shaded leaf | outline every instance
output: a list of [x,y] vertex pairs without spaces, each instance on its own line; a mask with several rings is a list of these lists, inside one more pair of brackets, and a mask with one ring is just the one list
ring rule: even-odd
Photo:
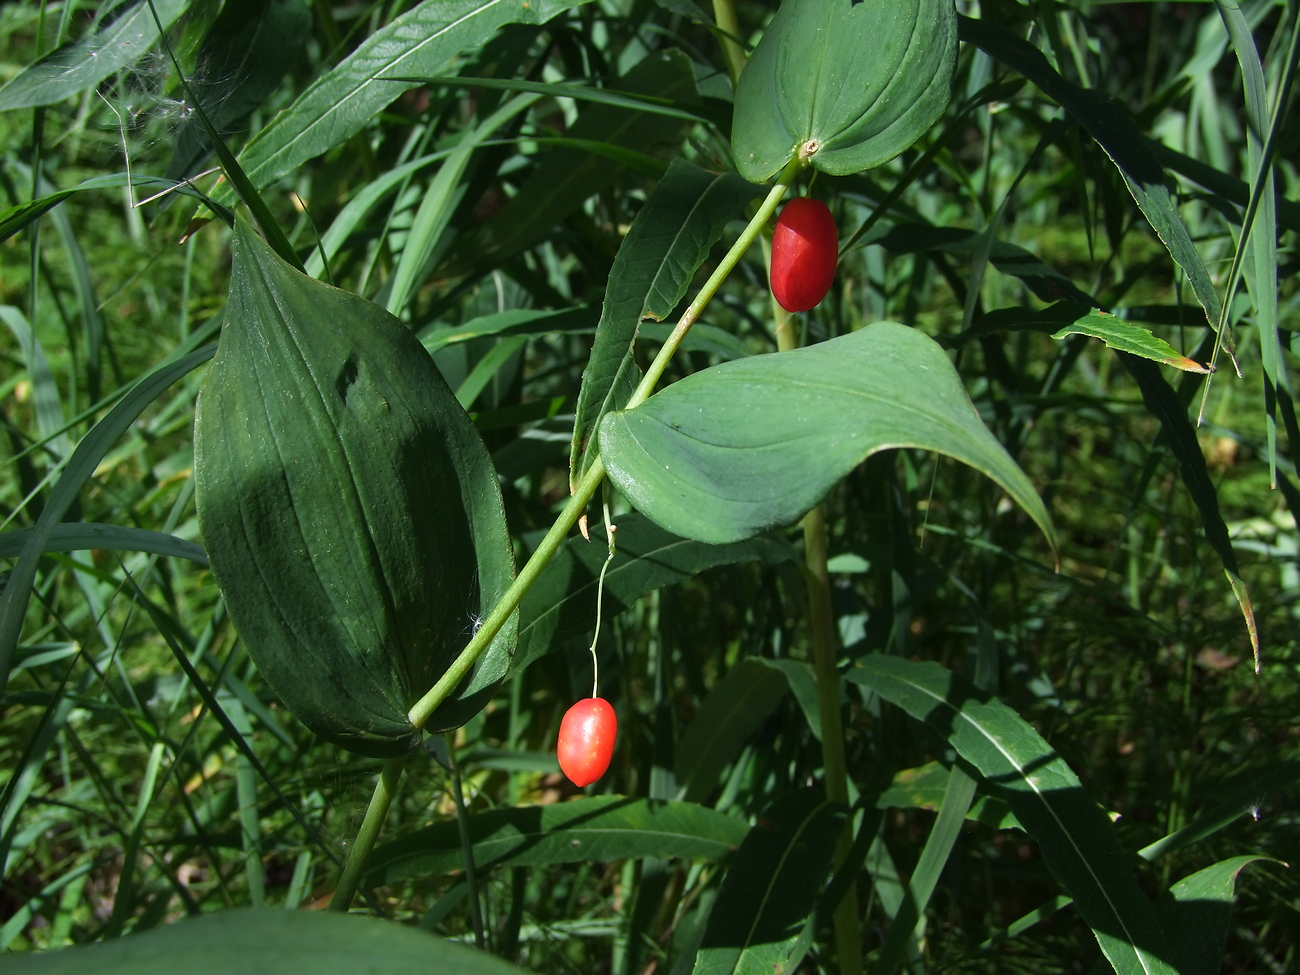
[[815,670],[812,664],[788,658],[753,658],[766,666],[783,674],[805,717],[810,731],[817,739],[821,741],[821,730],[820,707],[817,691]]
[[[950,777],[950,770],[939,762],[931,762],[922,766],[901,770],[895,774],[891,783],[876,801],[877,808],[917,808],[937,811],[943,802]],[[966,818],[998,829],[1021,828],[1005,800],[998,796],[980,795],[966,812]]]
[[[187,78],[191,91],[203,107],[213,127],[223,136],[236,132],[252,112],[263,104],[293,66],[312,26],[311,10],[300,0],[228,0],[199,43],[195,69]],[[177,180],[196,174],[213,147],[207,130],[194,115],[184,116],[176,129],[172,157],[165,176]]]
[[[638,154],[677,141],[687,123],[683,119],[616,105],[587,104],[567,132],[565,141],[543,155],[534,171],[526,178],[514,197],[459,249],[464,256],[451,269],[457,271],[495,264],[546,237],[555,225],[576,211],[584,201],[610,184],[627,163],[591,150],[597,144],[608,150],[635,150]],[[620,91],[663,98],[690,105],[699,102],[691,60],[677,50],[648,56],[614,83]]]
[[732,142],[739,172],[752,182],[764,183],[802,152],[818,170],[841,176],[880,165],[914,144],[944,110],[950,101],[957,46],[956,14],[952,0],[784,0],[742,72],[737,90]]
[[708,694],[694,718],[685,730],[676,752],[676,776],[682,798],[701,802],[713,791],[724,768],[736,759],[747,742],[764,724],[780,704],[788,691],[787,681],[781,673],[752,658],[745,658],[730,669]]
[[1218,496],[1184,403],[1157,368],[1149,361],[1121,353],[1120,360],[1138,385],[1146,408],[1159,420],[1165,441],[1178,462],[1182,479],[1199,511],[1207,540],[1218,555],[1245,620],[1254,655],[1256,671],[1259,670],[1259,639],[1250,596],[1240,576],[1238,565],[1226,524],[1219,509]]
[[1163,924],[1175,949],[1175,966],[1180,975],[1216,975],[1221,971],[1233,904],[1237,877],[1242,869],[1254,862],[1280,862],[1267,857],[1244,855],[1220,861],[1179,881],[1157,900],[1155,906],[1156,916]]
[[[183,558],[205,567],[209,564],[202,546],[170,534],[131,527],[96,523],[73,522],[55,525],[46,537],[43,552],[100,550],[138,551]],[[36,529],[21,529],[0,534],[0,558],[13,558],[19,556],[28,538]]]
[[859,659],[844,677],[863,684],[940,734],[990,782],[1000,787],[1017,819],[1038,843],[1048,867],[1074,901],[1118,974],[1177,975],[1171,964],[1172,955],[1149,902],[1142,894],[1108,817],[1083,790],[1071,769],[1018,714],[958,675],[932,662],[920,663],[874,653]]
[[422,344],[431,354],[445,347],[472,341],[484,337],[530,336],[562,332],[579,334],[594,330],[597,320],[595,309],[580,305],[571,308],[556,310],[514,309],[474,319],[460,326],[430,329],[420,335]]
[[159,929],[79,947],[6,958],[5,972],[21,975],[175,975],[180,958],[188,975],[227,975],[232,972],[259,975],[284,972],[310,972],[314,975],[356,975],[361,972],[381,971],[388,975],[428,975],[429,971],[454,972],[469,975],[514,975],[525,971],[491,955],[433,936],[413,927],[343,913],[257,909],[222,910]]
[[815,907],[818,895],[829,871],[831,858],[845,819],[845,809],[826,800],[818,790],[804,788],[783,795],[764,811],[745,839],[728,869],[711,912],[693,971],[694,975],[736,975],[740,973],[782,973]]
[[614,484],[645,514],[671,532],[715,543],[731,542],[792,523],[821,500],[840,479],[870,454],[886,448],[907,447],[935,450],[961,460],[993,479],[1028,512],[1055,547],[1055,537],[1048,514],[1025,475],[982,423],[944,351],[919,331],[892,323],[880,323],[811,347],[724,363],[679,381],[632,410],[610,414],[600,427],[600,452]]
[[[483,443],[428,355],[407,328],[377,306],[294,271],[241,221],[236,230],[230,295],[220,349],[197,403],[195,425],[196,502],[205,546],[232,617],[261,673],[298,719],[331,741],[369,754],[392,754],[411,747],[418,737],[406,709],[439,679],[471,637],[473,612],[491,610],[513,578],[513,559],[495,471]],[[432,716],[429,731],[455,727],[478,711],[504,674],[514,646],[515,626],[505,626],[463,687]]]
[[[727,857],[745,837],[748,829],[744,821],[692,803],[603,796],[581,798],[554,804],[492,810],[466,816],[476,869],[649,857],[679,857],[702,860],[718,860]],[[366,883],[373,885],[390,883],[406,878],[450,873],[465,866],[458,823],[447,820],[378,847],[370,857]]]
[[967,259],[987,248],[989,262],[1000,271],[1023,282],[1035,296],[1044,301],[1072,300],[1086,306],[1096,304],[1095,299],[1080,289],[1061,271],[1047,264],[1033,253],[1018,245],[999,239],[989,242],[984,234],[960,228],[908,223],[898,225],[881,234],[873,236],[871,240],[893,253],[911,253],[921,251],[938,251]]

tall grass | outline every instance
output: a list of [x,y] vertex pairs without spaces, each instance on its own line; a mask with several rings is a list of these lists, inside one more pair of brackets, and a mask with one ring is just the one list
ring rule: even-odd
[[[868,459],[826,499],[831,605],[843,663],[880,651],[973,673],[981,653],[996,654],[996,695],[1032,724],[1109,813],[1130,855],[1238,797],[1242,815],[1135,869],[1152,898],[1201,868],[1245,853],[1296,862],[1300,590],[1290,344],[1297,318],[1298,128],[1288,123],[1297,4],[1005,2],[959,3],[966,15],[1029,40],[1061,81],[1100,93],[1154,147],[1195,250],[1227,307],[1217,371],[1209,379],[1152,365],[1158,384],[1093,338],[1053,338],[1052,301],[1072,298],[1145,326],[1199,363],[1219,345],[1186,270],[1175,263],[1107,152],[1055,97],[967,39],[951,108],[919,145],[876,171],[815,183],[828,193],[846,248],[831,296],[800,324],[805,345],[885,319],[911,324],[948,345],[980,415],[1039,488],[1059,532],[1060,572],[1034,525],[976,472],[938,456],[899,450]],[[205,562],[194,509],[192,423],[203,366],[158,389],[116,437],[97,424],[160,364],[216,341],[228,286],[229,231],[193,194],[138,205],[196,130],[176,73],[157,44],[144,57],[45,106],[0,110],[0,210],[121,173],[60,203],[0,241],[3,556],[11,570],[80,443],[98,451],[38,563],[0,710],[0,948],[18,953],[97,941],[232,906],[326,907],[381,766],[313,738],[259,681]],[[687,0],[595,0],[539,26],[511,23],[370,118],[336,146],[259,188],[272,216],[309,272],[394,310],[425,342],[494,454],[519,555],[526,556],[568,496],[568,435],[607,275],[624,234],[673,158],[728,168],[732,88],[714,13]],[[812,684],[801,534],[790,531],[728,557],[685,556],[670,585],[611,578],[598,646],[603,694],[619,707],[620,749],[595,794],[692,801],[751,824],[780,796],[823,777]],[[411,865],[367,878],[359,908],[481,947],[538,972],[690,972],[726,872],[726,859],[523,857],[465,872],[454,839],[449,868]],[[574,543],[574,606],[478,717],[411,756],[383,835],[573,798],[552,757],[560,715],[589,688],[594,556]],[[990,788],[984,817],[961,825],[916,928],[898,951],[909,971],[1077,972],[1100,956],[1088,927],[1068,909],[1017,932],[1007,927],[1061,893],[1032,839],[999,825]],[[857,683],[844,684],[844,741],[860,836],[855,886],[868,968],[878,961],[934,825],[947,778],[905,796],[894,776],[936,762],[963,769],[949,744]],[[409,5],[313,6],[310,23],[285,57],[256,83],[220,63],[216,5],[191,4],[167,32],[182,71],[250,113],[227,112],[225,136],[234,149]],[[1239,881],[1220,970],[1286,972],[1297,966],[1300,882],[1277,864],[1253,864]],[[756,247],[727,281],[666,383],[727,357],[776,349],[762,253]],[[0,80],[97,26],[92,7],[22,2],[0,8]],[[665,97],[648,112],[558,87],[537,94],[474,84],[483,77]],[[802,971],[838,970],[829,916],[815,920]],[[477,337],[451,332],[500,313],[577,310]],[[741,41],[756,43],[775,4],[736,2]],[[1246,622],[1224,568],[1240,577],[1258,629],[1259,675]],[[1161,418],[1158,401],[1194,422],[1194,453]],[[1212,510],[1221,514],[1236,566],[1215,546]],[[1271,171],[1278,205],[1251,208]],[[92,540],[70,536],[78,523],[112,526]],[[742,685],[752,706],[717,717]],[[202,195],[222,195],[210,175],[194,181]]]

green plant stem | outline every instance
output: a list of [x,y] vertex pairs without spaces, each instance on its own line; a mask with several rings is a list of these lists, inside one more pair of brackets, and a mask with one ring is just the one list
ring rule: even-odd
[[[829,800],[850,806],[840,707],[840,678],[836,661],[838,647],[832,610],[828,566],[828,546],[824,507],[819,504],[809,511],[802,521],[805,549],[805,582],[807,587],[819,710],[826,795]],[[834,924],[841,975],[859,975],[864,970],[855,884],[850,885],[834,911]],[[793,317],[772,302],[776,313],[776,337],[779,351],[788,351],[798,346]],[[837,870],[848,857],[853,843],[853,819],[850,815],[837,841],[833,864]]]
[[733,0],[713,0],[715,22],[721,35],[720,42],[733,87],[737,85],[741,73],[746,63],[746,56],[741,41],[740,29],[734,6]]
[[[464,677],[516,609],[522,598],[566,539],[569,532],[584,512],[604,477],[605,468],[598,454],[579,481],[568,503],[509,588],[483,622],[478,631],[439,681],[408,712],[409,721],[417,728],[422,728],[436,709]],[[630,409],[642,403],[649,397],[675,351],[719,287],[763,228],[801,166],[797,161],[786,167],[750,222],[701,289],[659,351],[625,408]]]
[[751,220],[687,309],[655,359],[648,368],[642,381],[624,408],[629,409],[639,405],[649,397],[676,349],[723,282],[764,227],[795,177],[805,164],[797,159],[788,163]]
[[476,945],[479,950],[487,949],[472,843],[469,831],[468,812],[464,799],[461,771],[455,756],[455,733],[445,735],[451,772],[453,798],[456,806],[458,829],[467,886],[472,928],[474,932]]
[[351,847],[338,885],[329,905],[330,910],[345,912],[349,910],[360,884],[361,874],[387,815],[390,804],[400,778],[407,756],[403,754],[386,760],[384,764],[361,826]]
[[[514,580],[471,639],[436,684],[413,705],[407,716],[414,727],[420,730],[463,679],[517,609],[524,596],[565,541],[604,479],[605,467],[598,453],[579,481],[568,503]],[[633,408],[648,399],[671,358],[689,330],[723,282],[764,227],[796,175],[804,164],[796,159],[786,166],[753,217],[700,291],[657,354],[625,408]],[[335,899],[351,904],[360,872],[375,842],[402,765],[395,765],[392,782],[387,782],[388,763],[352,848]]]

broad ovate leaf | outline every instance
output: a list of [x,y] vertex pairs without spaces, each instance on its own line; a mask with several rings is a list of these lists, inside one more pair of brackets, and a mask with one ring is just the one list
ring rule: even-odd
[[648,517],[671,533],[715,544],[734,542],[792,523],[823,499],[833,486],[866,457],[881,449],[906,447],[937,451],[970,465],[995,481],[1029,514],[1055,548],[1055,535],[1047,512],[1029,480],[980,419],[945,351],[925,334],[900,324],[882,322],[810,347],[722,363],[673,384],[634,409],[608,414],[600,428],[600,453],[613,483]]
[[489,954],[398,923],[332,912],[264,908],[216,911],[170,925],[88,945],[22,955],[6,954],[4,970],[12,975],[167,975],[183,970],[188,975],[227,975],[231,973],[308,972],[312,975],[358,975],[370,972],[399,975],[454,972],[458,975],[526,975],[525,970]]
[[[218,353],[197,403],[195,427],[195,473],[199,521],[211,566],[237,627],[261,673],[293,713],[320,736],[355,751],[380,756],[402,753],[418,740],[406,710],[441,676],[472,634],[474,614],[492,607],[513,578],[513,561],[496,474],[483,443],[429,356],[407,328],[378,306],[296,272],[242,222],[236,227],[230,297]],[[430,721],[429,730],[456,727],[483,706],[508,666],[517,633],[514,620],[498,636],[468,679]]]
[[784,0],[741,75],[737,90],[732,138],[739,173],[754,182],[765,182],[800,154],[819,170],[841,176],[881,165],[915,143],[943,111],[950,100],[957,48],[957,20],[953,0]]

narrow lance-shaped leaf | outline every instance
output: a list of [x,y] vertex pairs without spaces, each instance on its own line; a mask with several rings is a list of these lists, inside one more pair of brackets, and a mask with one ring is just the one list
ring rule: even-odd
[[759,730],[781,703],[788,691],[787,679],[780,672],[766,666],[757,659],[747,657],[731,668],[706,697],[695,717],[685,731],[678,749],[675,773],[682,798],[702,802],[715,787],[724,768],[734,761],[750,738]]
[[[1278,113],[1269,121],[1267,83],[1249,22],[1239,7],[1219,2],[1217,6],[1240,64],[1246,96],[1245,102],[1248,158],[1253,182],[1251,198],[1242,222],[1242,235],[1229,279],[1229,296],[1236,290],[1235,272],[1244,264],[1255,314],[1266,387],[1266,416],[1271,482],[1277,483],[1277,454],[1276,405],[1280,395],[1284,410],[1290,406],[1291,389],[1278,329],[1278,250],[1275,182],[1272,169],[1279,129],[1283,123],[1289,92],[1280,92]],[[1300,48],[1300,23],[1293,15],[1287,73],[1289,83],[1294,83]],[[1268,130],[1267,142],[1260,137]]]
[[1185,405],[1157,368],[1148,361],[1121,353],[1120,360],[1139,386],[1145,406],[1160,422],[1165,441],[1178,462],[1181,476],[1200,513],[1207,540],[1218,555],[1245,620],[1258,672],[1259,668],[1259,638],[1250,597],[1240,572],[1228,530],[1219,507],[1218,496]]
[[1100,92],[1081,88],[1062,77],[1038,49],[995,23],[959,16],[960,37],[977,45],[989,55],[1022,74],[1079,121],[1113,161],[1134,198],[1175,261],[1183,269],[1212,326],[1218,327],[1222,302],[1188,230],[1177,211],[1163,168],[1134,121]]
[[213,357],[215,346],[207,346],[163,363],[136,384],[108,414],[78,443],[24,545],[18,561],[9,574],[0,598],[0,690],[7,684],[13,654],[17,644],[40,558],[46,550],[52,531],[72,505],[110,447],[154,400],[173,383]]
[[739,172],[753,182],[764,183],[800,153],[816,168],[834,175],[845,175],[883,164],[915,143],[944,110],[950,100],[957,47],[956,13],[952,0],[784,0],[746,66],[737,89],[732,142]]
[[818,790],[804,788],[780,797],[760,815],[727,871],[710,915],[693,971],[694,975],[729,975],[782,972],[815,908],[845,816],[845,809],[827,801]]
[[1052,338],[1060,340],[1071,334],[1081,334],[1101,340],[1110,348],[1189,372],[1204,374],[1209,372],[1208,368],[1179,353],[1166,342],[1144,328],[1097,309],[1094,309],[1052,334]]
[[1218,862],[1179,881],[1155,903],[1156,916],[1164,923],[1176,952],[1175,966],[1180,975],[1216,975],[1221,971],[1238,875],[1246,866],[1256,862],[1279,862],[1263,856],[1243,855]]
[[[195,60],[196,68],[188,78],[190,88],[203,106],[213,127],[223,136],[236,130],[274,91],[288,71],[292,70],[313,23],[310,9],[299,0],[228,0],[201,40]],[[170,179],[181,180],[196,173],[211,150],[211,140],[204,126],[192,114],[182,118],[175,131],[173,153],[166,175]]]
[[[294,271],[241,221],[236,230],[230,299],[218,355],[199,398],[195,423],[195,475],[199,520],[214,575],[257,667],[296,717],[329,740],[367,754],[399,754],[418,740],[406,709],[440,677],[471,636],[473,613],[490,610],[513,578],[513,561],[495,470],[481,440],[428,355],[407,328],[379,307]],[[513,622],[501,631],[466,683],[432,718],[430,730],[457,726],[483,706],[507,668],[516,636]]]
[[[728,857],[747,835],[745,821],[693,803],[600,796],[540,806],[529,806],[480,812],[465,818],[477,868],[597,861],[654,856],[716,861]],[[458,823],[446,820],[377,848],[370,857],[366,884],[377,885],[412,877],[444,874],[463,867],[463,850]]]
[[[612,183],[625,168],[619,156],[640,155],[665,146],[676,147],[688,123],[680,117],[671,117],[646,109],[632,109],[621,105],[586,104],[565,134],[575,145],[562,145],[546,152],[509,202],[460,247],[460,259],[451,263],[445,273],[460,273],[494,265],[543,239],[559,223],[574,213],[586,200]],[[699,103],[692,62],[680,51],[665,51],[648,56],[611,84],[621,91],[688,104]],[[610,152],[593,151],[599,146]]]
[[796,521],[864,458],[884,448],[908,447],[935,450],[961,460],[995,480],[1030,515],[1055,547],[1050,517],[1026,476],[982,423],[944,351],[921,332],[893,323],[879,323],[811,347],[724,363],[677,382],[634,409],[608,415],[600,428],[600,452],[614,484],[647,516],[675,534],[716,543],[736,541]]
[[364,40],[345,60],[321,77],[264,128],[240,154],[239,161],[254,186],[261,188],[348,139],[412,84],[387,78],[441,74],[461,51],[477,48],[501,26],[508,23],[542,24],[559,13],[588,0],[426,0]]
[[1060,756],[1016,713],[963,678],[932,662],[920,663],[874,653],[862,659],[845,674],[935,729],[990,782],[1000,787],[1019,822],[1035,838],[1053,875],[1073,898],[1108,959],[1120,975],[1175,975],[1171,952],[1149,902],[1142,893],[1108,817],[1083,790],[1076,776]]
[[[68,552],[92,550],[108,550],[146,552],[187,559],[205,567],[209,564],[202,546],[167,533],[125,526],[85,522],[56,524],[48,534],[43,552]],[[21,529],[0,534],[0,558],[18,557],[34,529]]]
[[584,373],[576,411],[570,468],[571,489],[581,478],[591,461],[588,439],[606,413],[624,406],[640,378],[633,355],[639,325],[643,320],[663,321],[682,300],[694,274],[729,221],[740,215],[743,205],[758,192],[734,173],[713,174],[677,158],[631,225],[611,269],[590,359]]
[[[131,67],[147,53],[159,37],[157,22],[148,2],[140,2],[130,8],[100,30],[60,47],[25,69],[0,89],[0,111],[51,105],[91,88],[121,69]],[[188,0],[153,0],[153,7],[164,28],[170,27],[185,9]]]

